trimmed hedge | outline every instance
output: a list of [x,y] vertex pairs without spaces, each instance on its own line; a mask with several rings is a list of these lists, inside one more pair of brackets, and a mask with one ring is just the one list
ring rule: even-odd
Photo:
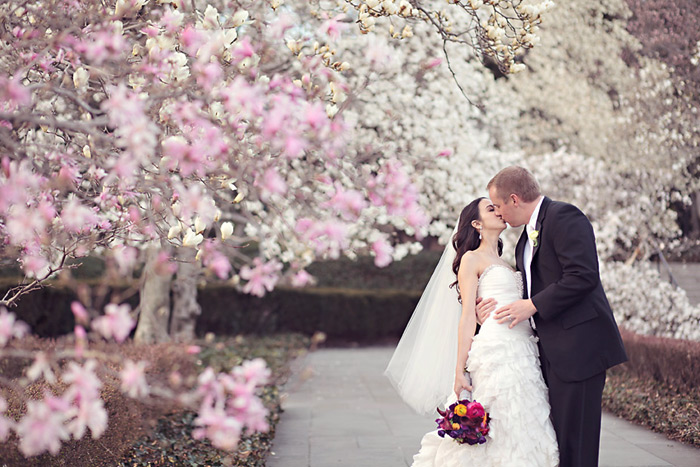
[[643,379],[651,379],[683,391],[696,391],[700,395],[700,342],[642,335],[622,330],[622,337],[629,359],[630,360],[621,366],[621,370],[634,374]]
[[318,331],[324,332],[330,340],[346,340],[364,342],[400,337],[420,297],[420,292],[397,290],[370,290],[327,288],[315,288],[297,289],[281,287],[261,298],[239,293],[227,286],[209,286],[200,290],[199,301],[202,307],[202,313],[197,323],[197,333],[201,335],[207,332],[230,335],[237,334],[264,334],[286,332],[295,332],[310,335]]
[[[198,290],[198,301],[202,308],[202,313],[197,322],[196,331],[199,336],[212,332],[218,335],[258,334],[263,335],[292,332],[311,335],[318,331],[324,332],[330,341],[376,342],[385,339],[396,339],[400,336],[420,297],[420,292],[401,290],[366,290],[325,287],[313,287],[302,289],[280,287],[261,298],[241,293],[227,284],[212,284]],[[71,302],[77,299],[73,291],[59,284],[48,285],[21,298],[12,310],[31,327],[33,333],[41,337],[55,337],[72,332],[75,324],[70,307]],[[139,298],[137,293],[127,301],[133,307],[137,306]],[[126,286],[114,286],[106,295],[125,290]],[[10,286],[0,286],[1,294]]]
[[[18,317],[30,326],[32,333],[40,337],[56,337],[73,332],[75,324],[74,317],[69,306],[77,297],[73,290],[59,283],[49,281],[41,288],[21,297],[11,309]],[[4,296],[5,292],[14,287],[16,283],[15,279],[7,278],[0,281],[0,296]],[[112,292],[122,293],[129,288],[125,285],[107,286],[107,292],[105,296],[108,300]],[[129,297],[125,302],[135,308],[138,304],[139,300],[138,293]],[[98,285],[96,281],[82,281],[89,285]]]
[[700,447],[700,384],[700,342],[688,341],[639,335],[624,331],[622,334],[629,359],[626,363],[612,368],[608,371],[603,400],[603,407],[621,417],[666,435],[670,438]]

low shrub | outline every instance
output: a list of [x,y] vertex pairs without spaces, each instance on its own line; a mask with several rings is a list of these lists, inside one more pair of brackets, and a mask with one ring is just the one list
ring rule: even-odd
[[376,289],[423,290],[431,276],[439,260],[443,247],[439,247],[439,251],[424,250],[417,254],[408,256],[383,268],[377,268],[374,264],[374,257],[359,257],[354,260],[343,258],[336,260],[314,262],[306,269],[316,278],[318,287],[324,287],[358,289]]
[[207,332],[228,335],[255,333],[261,334],[290,332],[311,335],[318,331],[324,332],[330,341],[343,341],[372,342],[388,338],[396,338],[400,336],[420,297],[420,292],[396,290],[363,290],[313,287],[305,289],[279,288],[262,298],[241,294],[226,286],[209,286],[200,290],[199,301],[202,307],[202,313],[197,322],[197,333],[201,335]]
[[626,419],[665,434],[671,438],[700,447],[700,352],[700,342],[688,341],[635,334],[624,330],[622,334],[629,361],[608,371],[603,401],[603,407]]
[[630,360],[621,367],[627,372],[648,380],[653,380],[683,391],[700,391],[700,342],[642,335],[622,330],[622,336],[629,359]]

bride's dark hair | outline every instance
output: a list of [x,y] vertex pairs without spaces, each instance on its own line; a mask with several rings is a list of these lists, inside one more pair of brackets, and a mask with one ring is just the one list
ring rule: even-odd
[[[481,221],[479,210],[480,201],[487,198],[481,197],[474,200],[464,207],[460,215],[457,232],[452,239],[452,244],[456,252],[456,256],[452,268],[457,277],[462,257],[467,251],[475,250],[479,246],[481,241],[479,231],[471,225],[474,220]],[[499,257],[502,253],[503,247],[503,241],[499,237],[498,244],[498,251]],[[451,287],[456,286],[459,294],[458,282],[457,280],[449,286]]]

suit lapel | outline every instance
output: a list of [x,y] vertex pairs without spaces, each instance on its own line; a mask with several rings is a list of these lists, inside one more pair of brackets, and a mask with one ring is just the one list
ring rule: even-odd
[[516,266],[517,270],[522,272],[524,275],[524,267],[523,260],[524,248],[527,241],[526,229],[524,227],[521,235],[516,245],[515,253],[516,261]]
[[532,256],[532,260],[534,263],[534,260],[541,244],[541,240],[542,232],[541,233],[542,224],[546,214],[546,212],[551,202],[551,199],[545,196],[542,202],[536,223],[535,229],[538,233],[537,242],[533,249]]

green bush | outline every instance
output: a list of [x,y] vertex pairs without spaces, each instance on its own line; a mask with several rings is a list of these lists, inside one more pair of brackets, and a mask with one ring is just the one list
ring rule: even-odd
[[423,291],[439,260],[442,251],[431,251],[425,250],[416,255],[409,256],[398,262],[394,262],[384,268],[376,268],[373,257],[359,257],[356,261],[345,258],[331,261],[323,261],[311,264],[307,269],[318,281],[318,287],[334,287],[356,289],[393,289]]
[[[256,334],[266,335],[283,332],[294,332],[310,335],[318,331],[325,332],[331,341],[374,342],[385,339],[394,339],[399,337],[420,297],[420,292],[401,290],[368,290],[313,287],[302,289],[280,287],[262,298],[241,293],[227,284],[212,284],[198,290],[198,300],[202,308],[202,313],[197,322],[197,334],[201,336],[209,332],[221,335]],[[78,298],[72,290],[61,285],[49,283],[44,287],[21,298],[12,311],[30,326],[34,334],[41,337],[55,337],[72,332],[75,324],[69,304]],[[115,286],[108,289],[106,295],[108,300],[113,292],[122,292],[126,286]],[[137,293],[126,301],[133,307],[137,307],[139,298]],[[4,294],[10,285],[0,286],[0,293]]]
[[209,286],[199,291],[199,302],[202,307],[202,313],[197,323],[197,332],[201,335],[207,332],[228,335],[256,333],[263,334],[286,332],[295,332],[310,335],[318,331],[326,333],[329,339],[367,342],[399,337],[420,297],[420,292],[400,290],[365,290],[318,287],[302,289],[285,288],[281,287],[261,298],[241,294],[227,286]]
[[667,435],[671,438],[700,447],[700,414],[697,409],[700,404],[700,342],[689,341],[640,335],[624,331],[622,335],[629,359],[625,364],[619,365],[608,371],[602,406],[619,416]]

